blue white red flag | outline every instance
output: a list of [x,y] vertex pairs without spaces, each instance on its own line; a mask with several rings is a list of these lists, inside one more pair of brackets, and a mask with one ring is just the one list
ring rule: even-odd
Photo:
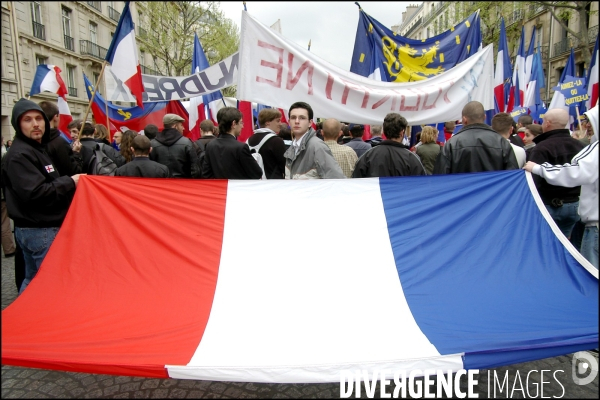
[[[199,125],[203,120],[208,119],[212,120],[214,124],[218,124],[216,116],[219,109],[225,105],[221,91],[220,90],[206,95],[194,97],[190,99],[190,131],[195,132],[196,130],[200,133]],[[192,74],[197,73],[209,67],[210,66],[197,35],[195,33],[194,42],[194,48],[192,60]]]
[[129,6],[130,1],[126,1],[110,46],[107,52],[106,59],[111,65],[112,73],[119,79],[130,89],[131,94],[135,96],[138,107],[144,108],[142,96],[144,89],[142,81],[142,74],[138,57],[138,51],[135,36],[135,30]]
[[589,97],[588,101],[586,103],[586,109],[590,110],[598,103],[599,91],[599,57],[598,53],[599,45],[599,38],[597,37],[589,68],[588,69],[587,80],[588,88],[587,92]]
[[[523,25],[519,43],[518,51],[513,68],[513,72],[508,103],[506,110],[507,112],[511,112],[516,108],[516,104],[523,104],[524,96],[524,90],[527,86],[524,86],[525,78],[525,60],[526,56],[525,49],[525,29]],[[520,91],[517,92],[516,87],[517,77],[520,82]]]
[[[150,102],[145,104],[145,108],[136,107],[122,107],[108,102],[108,109],[110,126],[108,128],[112,137],[117,130],[123,131],[131,129],[137,132],[144,130],[145,126],[149,124],[155,124],[161,131],[163,128],[163,118],[165,114],[170,113],[179,115],[187,121],[188,117],[187,111],[178,99],[173,101],[155,102]],[[105,99],[98,93],[95,94],[91,109],[96,123],[106,124],[106,106]],[[85,74],[83,73],[88,99],[91,99],[94,87]],[[184,122],[184,130],[183,135],[193,140],[199,139],[193,137],[187,128],[188,124]]]
[[545,88],[545,80],[541,56],[540,52],[536,52],[533,57],[533,61],[531,73],[529,83],[525,95],[523,106],[530,107],[535,105],[539,106],[543,104],[540,94],[540,89]]
[[58,94],[57,105],[59,110],[60,118],[58,129],[66,140],[71,142],[71,138],[68,126],[73,120],[66,98],[68,91],[66,86],[60,74],[62,69],[55,65],[42,64],[37,66],[36,71],[29,94],[32,96],[45,91],[46,91]]
[[523,75],[523,81],[520,82],[524,91],[528,87],[532,72],[534,56],[535,52],[536,32],[536,28],[534,25],[532,32],[532,34],[529,46],[527,52],[525,56],[525,67]]
[[505,28],[504,18],[501,16],[500,33],[499,42],[494,81],[494,93],[496,109],[496,113],[501,112],[505,112],[508,99],[508,95],[510,87],[511,72],[512,68],[511,67]]
[[[342,370],[383,370],[484,369],[598,348],[598,271],[574,249],[549,215],[528,172],[517,170],[468,174],[311,181],[174,180],[83,176],[63,225],[35,278],[20,297],[2,311],[2,364],[93,373],[191,379],[260,382],[339,382]],[[302,214],[294,220],[294,238],[361,236],[368,232],[378,251],[327,251],[315,244],[296,252],[289,236],[273,234],[281,228],[282,215],[289,215],[290,204],[302,204]],[[333,213],[322,205],[343,203],[370,205],[369,218],[349,219],[345,213]],[[107,250],[100,257],[87,238],[102,236]],[[452,245],[439,250],[439,237],[452,238]],[[145,218],[156,214],[157,200],[163,205],[160,218]],[[110,218],[96,218],[99,203]],[[136,238],[122,251],[122,238]]]
[[[550,104],[547,109],[561,108],[568,111],[571,117],[570,122],[576,121],[577,117],[576,111],[574,105],[572,106],[567,105],[565,99],[566,101],[564,94],[559,90],[555,90]],[[562,72],[558,83],[559,85],[565,82],[568,76],[572,77],[576,77],[575,70],[575,60],[574,51],[571,47],[571,51],[565,67]]]

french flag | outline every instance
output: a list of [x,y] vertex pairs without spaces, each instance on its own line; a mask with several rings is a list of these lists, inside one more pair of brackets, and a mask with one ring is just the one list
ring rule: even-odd
[[[284,383],[339,382],[342,371],[423,370],[484,369],[598,348],[598,271],[577,252],[550,217],[528,172],[516,170],[456,175],[303,181],[183,180],[82,176],[66,219],[37,274],[25,291],[2,312],[2,364],[81,372],[167,378]],[[334,238],[369,233],[378,251],[357,248],[352,251],[338,251],[314,244],[299,248],[289,235],[279,235],[283,215],[290,215],[290,204],[302,204],[302,214],[293,217],[293,239]],[[322,206],[341,203],[370,204],[369,218],[355,220]],[[102,255],[85,241],[99,234],[105,239]],[[451,236],[454,244],[439,252],[438,238]],[[156,199],[171,205],[156,217]],[[101,207],[111,218],[97,219],[95,211]],[[136,237],[124,247],[122,237]],[[521,226],[535,227],[535,236]]]
[[508,91],[510,87],[511,69],[504,19],[502,16],[500,27],[499,50],[498,50],[494,80],[494,92],[496,107],[496,113],[501,112],[505,112],[508,98]]
[[523,105],[525,107],[531,107],[535,105],[540,105],[543,103],[541,99],[540,93],[540,89],[545,88],[545,80],[540,52],[538,51],[533,55],[533,59],[531,73],[529,83],[526,90],[525,97]]
[[[225,105],[221,91],[220,90],[207,95],[197,96],[190,99],[190,130],[194,137],[197,133],[199,138],[201,133],[199,125],[203,120],[208,119],[212,120],[215,125],[219,124],[216,117],[219,109]],[[196,33],[194,39],[194,44],[192,62],[192,74],[197,73],[209,67],[209,63]]]
[[[516,57],[513,71],[512,82],[510,89],[509,99],[507,107],[507,112],[513,111],[517,104],[523,104],[524,92],[516,88],[517,79],[519,80],[521,88],[526,88],[525,73],[525,67],[526,69],[525,61],[526,60],[524,39],[525,29],[523,25],[519,45],[518,52]],[[515,98],[518,96],[518,100]]]
[[106,56],[106,61],[111,64],[111,70],[117,78],[124,82],[136,99],[137,106],[143,108],[143,103],[142,94],[144,90],[141,70],[138,57],[138,51],[135,36],[135,31],[133,22],[130,11],[129,1],[127,1],[124,7],[118,24]]
[[[572,122],[574,118],[572,114],[575,110],[571,111],[571,107],[567,106],[565,101],[565,97],[561,91],[555,89],[553,96],[548,109],[560,108],[565,110],[569,112],[571,116],[570,121]],[[572,47],[570,54],[566,64],[562,72],[559,80],[558,85],[564,83],[568,76],[575,77],[575,60],[574,51]]]
[[66,98],[68,91],[66,86],[60,74],[62,69],[55,65],[42,64],[37,66],[36,73],[33,80],[32,86],[29,93],[32,96],[45,91],[58,94],[57,104],[58,110],[59,108],[60,119],[58,128],[62,135],[69,143],[72,139],[69,131],[68,126],[73,120]]
[[592,57],[588,71],[587,82],[588,88],[587,92],[588,92],[589,99],[586,103],[586,108],[589,110],[593,108],[598,102],[599,92],[599,70],[598,66],[599,60],[598,50],[599,44],[598,37],[597,37]]

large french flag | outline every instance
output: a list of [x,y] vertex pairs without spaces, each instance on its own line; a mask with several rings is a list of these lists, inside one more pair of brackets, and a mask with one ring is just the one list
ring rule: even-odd
[[58,94],[57,105],[59,110],[60,118],[58,129],[69,141],[71,138],[68,126],[73,120],[66,98],[68,91],[66,86],[60,74],[62,69],[55,65],[42,64],[37,66],[36,71],[29,94],[32,96],[40,93],[46,91]]
[[545,88],[545,80],[542,63],[541,55],[539,51],[533,55],[533,60],[530,78],[529,83],[526,90],[524,102],[523,106],[527,107],[531,107],[535,105],[542,105],[543,101],[541,99],[540,93],[540,89]]
[[[571,116],[570,123],[574,121],[573,115],[575,112],[575,110],[571,110],[571,107],[567,106],[565,101],[565,97],[561,91],[555,89],[548,109],[560,108],[565,110],[569,112]],[[575,60],[574,51],[572,47],[570,54],[566,64],[562,72],[558,84],[564,83],[568,76],[575,77]]]
[[[509,98],[506,110],[506,112],[511,112],[519,105],[523,104],[524,96],[524,92],[522,89],[526,89],[525,72],[526,65],[525,64],[526,57],[525,48],[525,29],[523,25],[521,34],[518,51],[513,69],[512,84],[510,88]],[[519,81],[520,87],[518,90],[516,86],[517,79]]]
[[511,67],[509,55],[504,19],[505,18],[501,17],[500,31],[499,44],[499,48],[497,56],[494,80],[494,92],[496,109],[496,113],[501,112],[505,112],[508,98],[508,91],[510,86],[509,84],[511,76]]
[[136,45],[134,24],[130,12],[129,1],[126,1],[118,24],[110,46],[107,52],[106,59],[111,65],[111,70],[117,78],[124,82],[136,99],[137,106],[143,108],[143,103],[142,94],[144,90],[142,79],[142,74],[139,62],[137,44]]
[[[554,223],[540,199],[529,173],[518,170],[483,173],[410,177],[299,181],[185,180],[82,176],[70,210],[36,277],[24,293],[2,312],[2,364],[8,365],[133,376],[259,382],[339,382],[341,370],[479,369],[518,363],[598,347],[598,271],[578,253]],[[367,233],[378,248],[337,249],[325,244],[344,235],[363,236]],[[341,203],[370,204],[369,218],[355,220],[322,206]],[[102,235],[104,251],[89,245],[86,238]],[[439,237],[452,238],[452,244],[439,251]],[[98,219],[94,210],[103,208],[111,219]],[[302,204],[300,214],[290,212],[290,204]],[[287,234],[274,234],[288,224]],[[163,205],[159,216],[156,212],[157,200]],[[123,237],[136,238],[125,243]]]
[[[216,117],[219,109],[225,105],[221,91],[220,90],[207,95],[197,96],[190,99],[190,116],[189,125],[192,135],[200,137],[200,124],[203,120],[208,119],[212,120],[215,125],[219,124]],[[197,73],[209,67],[209,64],[200,42],[195,32],[192,62],[192,74]]]
[[586,109],[590,110],[598,103],[599,91],[599,66],[599,57],[598,53],[599,45],[599,38],[597,37],[589,68],[588,69],[587,82],[588,88],[587,92],[588,92],[589,99],[586,103]]

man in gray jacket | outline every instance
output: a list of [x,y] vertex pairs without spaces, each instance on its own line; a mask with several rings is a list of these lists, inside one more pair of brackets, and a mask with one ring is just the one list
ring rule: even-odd
[[292,131],[293,139],[292,144],[286,151],[284,156],[286,160],[285,173],[285,179],[342,179],[346,178],[339,165],[334,158],[328,146],[320,139],[316,135],[316,131],[310,127],[313,119],[313,111],[310,105],[304,102],[296,102],[289,107],[289,119]]

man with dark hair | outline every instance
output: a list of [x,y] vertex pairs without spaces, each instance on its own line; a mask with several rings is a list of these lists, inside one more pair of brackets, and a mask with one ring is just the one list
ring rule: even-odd
[[529,125],[533,124],[533,119],[530,115],[526,114],[520,116],[517,121],[517,130],[518,136],[522,139],[524,139],[524,133],[525,132],[521,133],[518,132],[520,128],[523,128]]
[[198,147],[198,154],[204,151],[206,146],[210,141],[215,139],[214,132],[215,124],[209,119],[201,121],[200,125],[201,137],[195,143]]
[[81,148],[81,144],[75,141],[72,148],[64,135],[57,129],[60,121],[60,113],[57,105],[49,101],[42,101],[39,104],[50,123],[49,136],[46,151],[52,160],[53,164],[60,176],[71,176],[82,173],[83,165],[81,156],[79,152]]
[[362,137],[364,133],[364,125],[356,124],[350,124],[349,127],[350,134],[353,138],[347,143],[345,145],[353,149],[356,153],[358,158],[359,158],[366,152],[372,148],[370,144],[363,141]]
[[340,166],[343,172],[347,178],[351,178],[358,158],[355,151],[350,147],[338,144],[337,141],[338,137],[342,134],[341,124],[338,120],[331,118],[333,119],[327,119],[323,124],[322,130],[325,144],[329,147],[335,159]]
[[149,159],[149,155],[152,149],[150,140],[144,135],[137,135],[133,140],[131,149],[134,155],[132,161],[120,167],[115,170],[115,176],[141,177],[152,178],[166,178],[170,177],[169,167],[153,161]]
[[278,136],[280,130],[281,112],[275,108],[265,108],[260,111],[258,117],[259,129],[255,130],[253,135],[247,140],[247,144],[251,147],[259,146],[262,141],[265,140],[260,147],[259,152],[263,161],[265,173],[267,179],[285,179],[285,159],[283,155],[286,149],[283,139]]
[[145,126],[144,131],[144,135],[150,140],[154,139],[158,133],[159,131],[158,127],[156,125],[152,124],[149,124]]
[[[510,142],[509,138],[514,132],[514,121],[510,114],[506,113],[496,113],[492,119],[492,129]],[[510,143],[517,161],[519,168],[521,168],[525,165],[526,159],[526,154],[524,149],[516,144]]]
[[163,118],[164,131],[158,133],[156,137],[150,142],[153,149],[149,156],[151,160],[167,166],[169,169],[171,177],[176,178],[200,178],[200,170],[197,160],[197,155],[192,141],[182,135],[184,128],[183,122],[186,122],[182,117],[176,114],[166,114]]
[[397,113],[390,113],[386,115],[383,124],[383,132],[387,139],[382,142],[359,158],[353,173],[353,178],[396,176],[427,175],[426,171],[419,158],[402,143],[404,138],[406,129],[408,124],[406,119]]
[[23,252],[25,263],[26,275],[18,293],[22,293],[36,274],[64,220],[72,200],[80,175],[60,176],[44,148],[49,139],[50,122],[39,105],[32,101],[22,98],[13,107],[11,123],[16,132],[15,139],[11,149],[2,160],[1,177],[5,192],[8,214],[14,222],[16,239]]
[[476,172],[518,169],[518,164],[510,143],[485,124],[485,113],[482,103],[475,101],[471,101],[465,105],[462,111],[462,120],[463,128],[449,139],[443,147],[436,161],[433,174],[441,174]]
[[[533,139],[536,145],[531,149],[528,160],[540,165],[546,163],[553,165],[560,165],[569,164],[575,155],[585,147],[579,140],[572,138],[569,131],[566,127],[569,122],[569,115],[567,111],[562,109],[550,109],[545,113],[542,125],[543,133]],[[541,176],[535,175],[533,179],[539,194],[548,211],[565,236],[570,238],[573,227],[579,218],[577,212],[579,204],[580,186],[568,187],[556,186],[549,183]]]
[[334,158],[328,146],[316,136],[316,131],[310,126],[313,119],[313,111],[310,105],[304,102],[296,102],[290,106],[289,113],[289,120],[291,125],[293,137],[292,145],[287,149],[284,155],[286,159],[285,175],[286,179],[344,179],[345,176],[339,165]]
[[110,146],[99,143],[94,139],[95,127],[87,121],[83,126],[80,132],[81,152],[83,160],[83,171],[87,173],[92,173],[93,167],[92,162],[95,150],[97,146],[119,167],[126,163],[126,159],[121,154],[121,153]]
[[217,139],[212,140],[205,150],[205,155],[202,166],[202,178],[228,179],[261,179],[263,172],[261,168],[253,157],[247,144],[237,141],[244,124],[242,113],[237,109],[233,107],[224,107],[219,110],[217,114],[217,118],[219,129],[219,135]]
[[79,119],[77,119],[70,122],[67,127],[68,130],[72,140],[75,141],[80,138],[79,137],[79,133],[81,124],[82,121]]

